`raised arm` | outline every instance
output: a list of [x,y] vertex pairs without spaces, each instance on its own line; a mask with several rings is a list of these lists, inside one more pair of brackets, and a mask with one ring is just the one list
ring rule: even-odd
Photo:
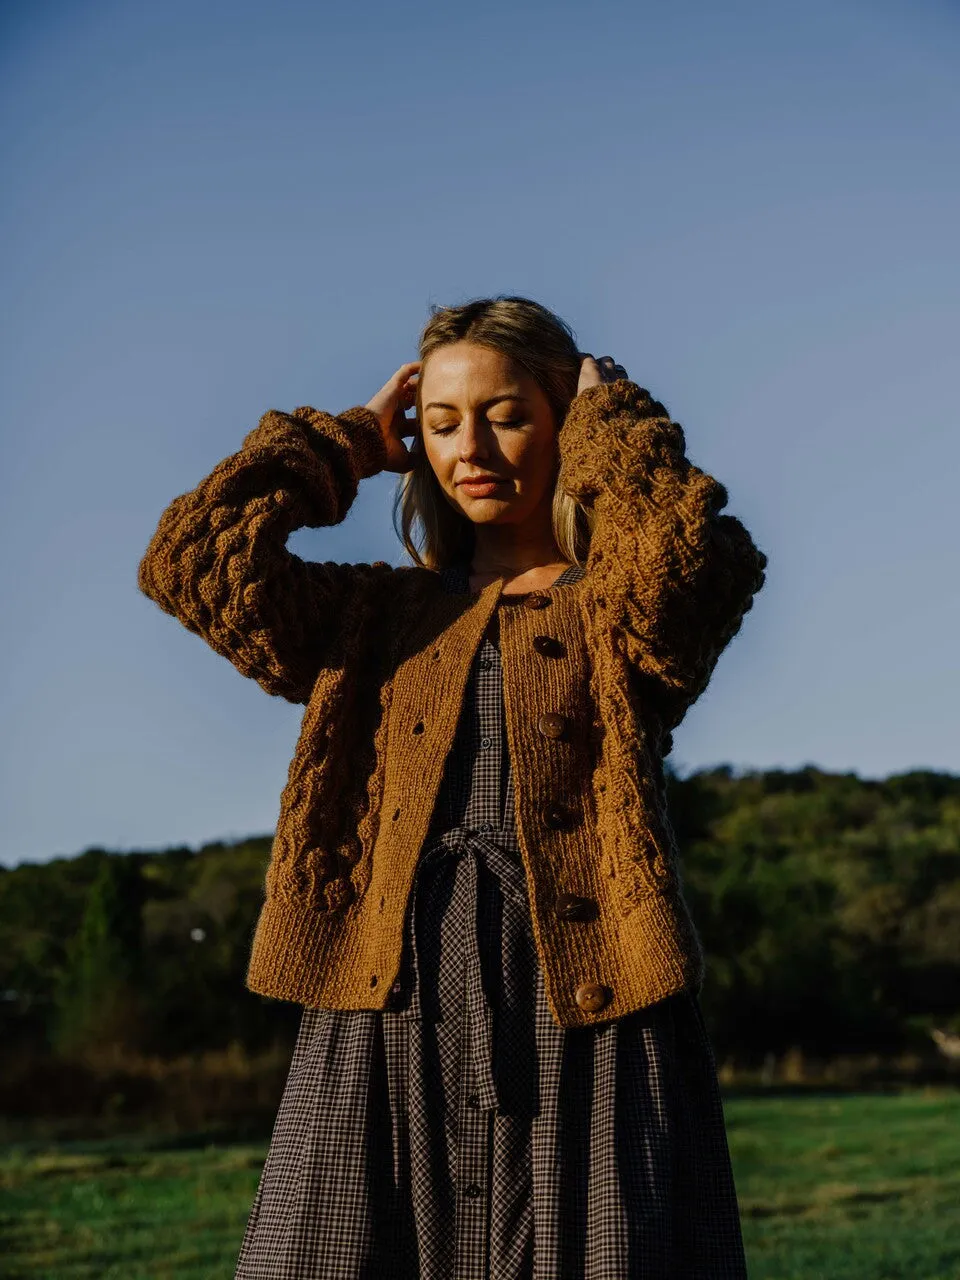
[[246,436],[239,451],[221,461],[196,488],[174,499],[163,513],[138,570],[138,587],[165,612],[173,615],[269,693],[296,703],[307,703],[319,669],[327,663],[352,600],[371,575],[390,572],[389,566],[308,562],[286,549],[287,537],[295,528],[334,525],[343,520],[356,494],[359,480],[382,469],[388,449],[376,414],[362,405],[335,415],[305,406],[290,414],[270,410]]
[[595,521],[586,568],[598,607],[604,609],[633,669],[641,696],[652,702],[667,732],[676,726],[707,685],[721,653],[738,630],[765,578],[766,556],[757,549],[745,527],[734,516],[720,513],[729,499],[724,486],[687,460],[683,430],[645,389],[624,378],[586,388],[575,397],[559,434],[560,485],[594,511]]

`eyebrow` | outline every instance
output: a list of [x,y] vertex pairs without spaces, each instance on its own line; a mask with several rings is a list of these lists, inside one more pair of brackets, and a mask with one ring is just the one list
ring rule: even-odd
[[[503,394],[482,402],[479,407],[486,408],[505,400],[513,400],[526,402],[526,397],[519,394]],[[448,409],[456,412],[457,406],[440,402],[431,402],[424,406],[424,413],[427,409],[434,408]]]

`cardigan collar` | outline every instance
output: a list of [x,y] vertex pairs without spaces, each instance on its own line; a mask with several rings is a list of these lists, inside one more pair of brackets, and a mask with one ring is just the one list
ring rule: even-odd
[[[464,594],[472,594],[469,583],[469,560],[460,559],[439,570],[443,590],[453,593]],[[576,564],[572,564],[545,590],[550,590],[568,585],[580,580],[584,576],[585,570]],[[527,595],[533,592],[509,593],[513,595]]]

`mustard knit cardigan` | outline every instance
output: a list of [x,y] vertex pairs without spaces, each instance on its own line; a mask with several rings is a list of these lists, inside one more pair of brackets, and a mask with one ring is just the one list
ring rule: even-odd
[[[306,707],[281,804],[247,981],[253,991],[312,1007],[382,1010],[399,971],[405,911],[476,650],[505,584],[501,577],[478,593],[445,593],[437,572],[415,566],[305,561],[285,547],[292,529],[335,525],[345,518],[361,479],[383,469],[386,447],[375,414],[360,405],[334,415],[309,407],[266,413],[235,452],[166,508],[138,568],[139,589],[268,692]],[[521,605],[500,613],[506,731],[515,780],[517,829],[527,876],[532,923],[552,1014],[560,1026],[586,1025],[622,1016],[703,981],[703,951],[683,897],[676,845],[666,810],[662,760],[671,748],[671,732],[706,686],[719,657],[763,584],[767,559],[726,506],[726,488],[686,459],[684,431],[644,388],[624,380],[587,388],[574,399],[559,433],[560,485],[596,514],[585,575],[575,583],[534,593]]]

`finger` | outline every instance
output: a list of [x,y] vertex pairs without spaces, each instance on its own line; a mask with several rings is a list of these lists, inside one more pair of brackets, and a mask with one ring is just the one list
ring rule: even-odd
[[405,364],[399,368],[394,376],[395,380],[401,382],[405,382],[415,371],[419,371],[422,361],[413,361]]

